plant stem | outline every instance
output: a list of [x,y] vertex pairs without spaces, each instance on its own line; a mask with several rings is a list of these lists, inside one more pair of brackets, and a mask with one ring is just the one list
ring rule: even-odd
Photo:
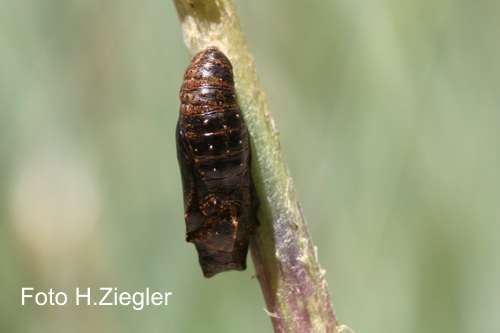
[[232,62],[238,99],[251,137],[252,149],[252,173],[260,203],[258,214],[260,224],[251,246],[252,255],[258,279],[267,304],[267,310],[272,320],[275,332],[338,332],[336,319],[329,295],[324,273],[319,264],[290,176],[282,155],[277,131],[268,110],[265,94],[257,78],[254,62],[246,44],[232,0],[174,0],[181,23],[185,42],[192,55],[209,46],[216,46],[227,55]]

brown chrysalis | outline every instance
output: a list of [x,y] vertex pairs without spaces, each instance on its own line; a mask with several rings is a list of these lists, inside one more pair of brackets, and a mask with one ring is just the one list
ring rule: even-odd
[[257,224],[255,217],[256,200],[250,170],[250,158],[249,135],[236,98],[231,62],[221,51],[214,47],[209,47],[195,56],[186,71],[180,93],[180,112],[176,130],[177,152],[181,173],[184,196],[185,219],[187,231],[186,240],[195,244],[204,276],[209,277],[226,270],[245,270],[249,241]]

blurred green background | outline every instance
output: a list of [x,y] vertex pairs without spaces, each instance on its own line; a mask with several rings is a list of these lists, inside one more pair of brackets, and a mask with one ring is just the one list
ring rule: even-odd
[[[497,332],[500,327],[500,261],[499,256],[500,228],[500,111],[500,1],[431,0],[240,1],[236,4],[281,136],[282,145],[314,239],[340,321],[360,332]],[[251,262],[248,271],[227,273],[206,281],[202,276],[193,246],[185,242],[180,180],[174,147],[174,130],[178,109],[178,92],[184,70],[189,61],[173,4],[168,0],[143,1],[53,0],[3,0],[0,12],[0,332],[272,332]],[[21,286],[72,291],[76,286],[111,286],[131,291],[149,288],[174,292],[169,306],[135,311],[126,307],[92,308],[20,306]]]

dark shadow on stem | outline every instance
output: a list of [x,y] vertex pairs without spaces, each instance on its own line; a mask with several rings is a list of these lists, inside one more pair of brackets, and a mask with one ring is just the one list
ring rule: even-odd
[[186,16],[190,16],[194,18],[197,22],[204,21],[219,23],[221,19],[221,6],[219,1],[193,0],[186,0],[182,1],[174,1],[177,11],[182,22]]

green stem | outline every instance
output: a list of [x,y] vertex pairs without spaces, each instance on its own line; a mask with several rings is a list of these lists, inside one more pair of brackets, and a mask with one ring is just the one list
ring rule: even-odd
[[269,113],[265,94],[258,80],[253,59],[249,51],[240,26],[234,3],[230,0],[174,0],[182,26],[185,42],[192,55],[209,46],[216,46],[228,56],[233,66],[237,93],[241,109],[250,132],[252,145],[252,173],[260,203],[258,214],[260,225],[251,245],[252,255],[258,279],[267,304],[267,310],[272,320],[275,332],[338,332],[336,319],[330,299],[324,273],[319,264],[289,173],[283,158],[275,124]]

